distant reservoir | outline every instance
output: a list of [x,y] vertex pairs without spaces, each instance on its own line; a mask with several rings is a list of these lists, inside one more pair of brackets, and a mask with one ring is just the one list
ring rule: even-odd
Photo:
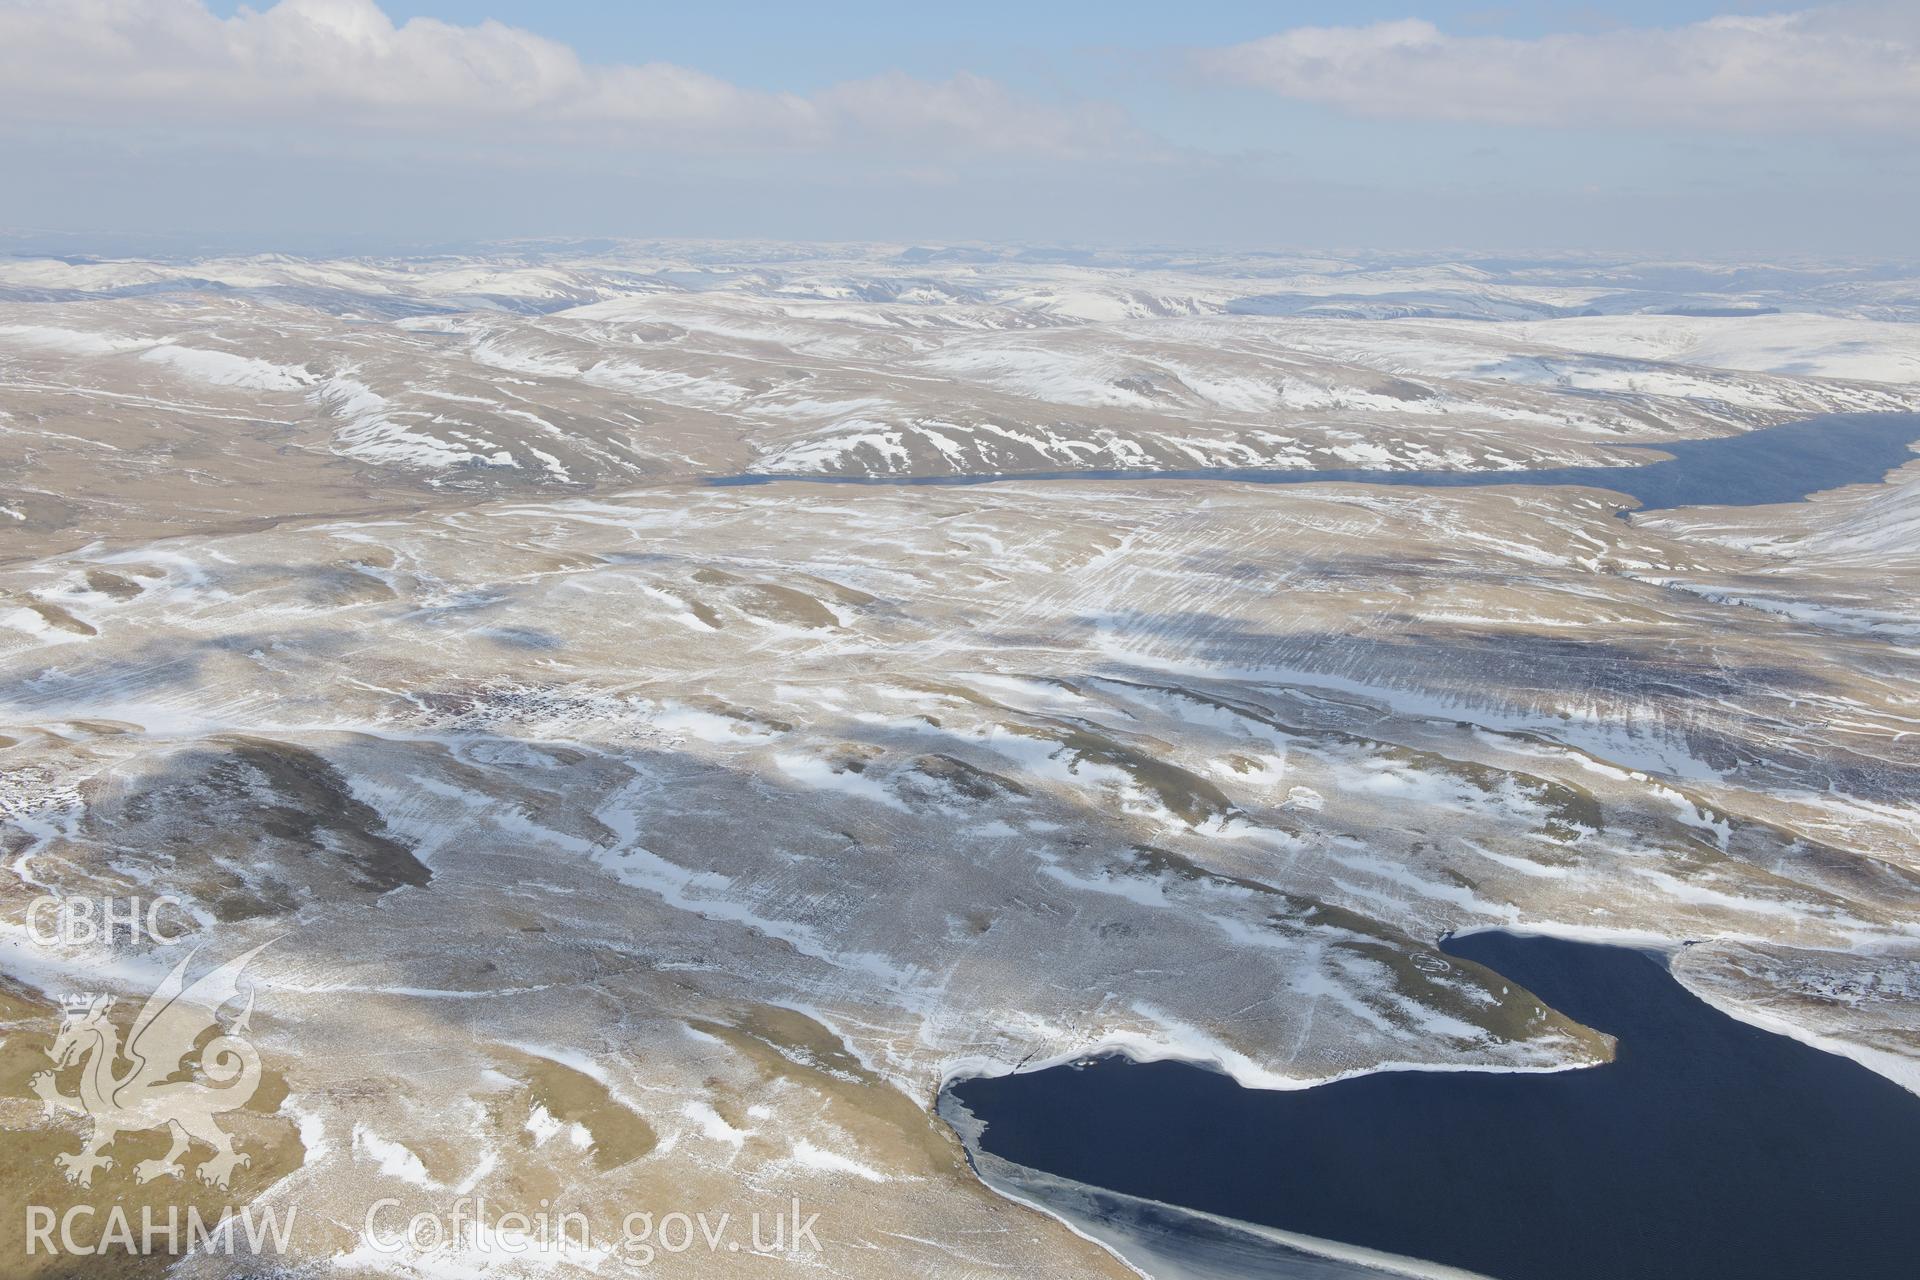
[[1618,492],[1636,500],[1642,510],[1711,505],[1759,505],[1799,501],[1818,491],[1883,480],[1887,473],[1916,459],[1910,447],[1920,440],[1920,413],[1830,414],[1726,437],[1616,447],[1645,454],[1658,451],[1671,457],[1619,465],[1502,470],[1445,470],[1214,468],[1163,470],[1071,470],[927,476],[848,476],[748,474],[710,479],[718,487],[791,481],[863,485],[952,486],[1014,481],[1208,480],[1264,484],[1353,483],[1448,487],[1480,487],[1515,484],[1588,486]]

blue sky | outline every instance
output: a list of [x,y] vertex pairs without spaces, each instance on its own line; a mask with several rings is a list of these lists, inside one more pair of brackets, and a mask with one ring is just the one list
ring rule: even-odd
[[0,158],[31,179],[0,191],[0,226],[80,236],[161,233],[296,248],[327,237],[365,243],[580,234],[1356,247],[1889,255],[1909,251],[1908,212],[1920,185],[1920,6],[1899,0],[1814,7],[1701,0],[1595,3],[1004,3],[635,4],[506,0],[290,0],[249,9],[216,0],[0,0]]
[[[1563,30],[1604,30],[1631,25],[1672,26],[1724,13],[1786,12],[1804,6],[1689,0],[1622,0],[1618,3],[1411,3],[1407,0],[1349,0],[1345,3],[1163,2],[1086,3],[1082,0],[982,0],[950,5],[917,5],[879,0],[825,0],[811,4],[710,0],[702,4],[563,0],[450,0],[418,4],[399,0],[382,6],[396,21],[423,16],[461,24],[486,16],[563,41],[594,62],[673,61],[761,88],[804,90],[889,67],[934,77],[966,69],[993,75],[1056,74],[1096,82],[1117,54],[1146,58],[1182,46],[1228,45],[1300,26],[1354,25],[1421,16],[1451,30],[1528,36]],[[227,2],[210,7],[229,15],[241,6]]]

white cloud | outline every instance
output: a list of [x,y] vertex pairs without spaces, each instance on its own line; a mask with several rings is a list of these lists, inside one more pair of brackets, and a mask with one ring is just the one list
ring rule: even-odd
[[934,84],[896,73],[836,86],[812,96],[749,90],[694,69],[662,62],[616,66],[589,66],[567,45],[489,19],[468,27],[419,17],[397,27],[373,0],[283,0],[269,9],[220,18],[200,0],[0,0],[0,109],[18,121],[109,123],[158,120],[222,126],[289,125],[320,131],[443,132],[505,141],[551,139],[667,148],[728,145],[791,147],[879,141],[989,150],[1098,151],[1118,136],[1122,124],[1109,112],[1026,102],[991,80],[965,74]]
[[1840,7],[1769,16],[1723,16],[1680,27],[1523,38],[1448,35],[1422,19],[1356,27],[1300,28],[1240,45],[1194,54],[1200,71],[1363,116],[1551,126],[1659,126],[1721,130],[1841,130],[1920,131],[1920,23],[1909,6]]

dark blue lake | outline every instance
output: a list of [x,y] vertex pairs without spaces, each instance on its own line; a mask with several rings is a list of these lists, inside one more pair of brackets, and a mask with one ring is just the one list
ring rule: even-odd
[[[1920,1099],[1851,1061],[1736,1022],[1685,991],[1655,956],[1631,949],[1489,933],[1450,940],[1445,950],[1494,969],[1574,1018],[1619,1038],[1616,1061],[1590,1069],[1548,1074],[1387,1072],[1293,1092],[1245,1090],[1224,1075],[1190,1065],[1101,1059],[1092,1064],[956,1083],[948,1092],[985,1125],[980,1148],[1017,1165],[1134,1196],[1512,1280],[1910,1280],[1920,1273]],[[1292,1275],[1282,1264],[1265,1264],[1243,1274]]]
[[[1344,482],[1442,487],[1479,487],[1517,484],[1590,486],[1614,491],[1635,499],[1643,510],[1706,505],[1758,505],[1797,501],[1824,490],[1882,480],[1888,472],[1915,459],[1910,447],[1920,439],[1920,413],[1831,414],[1727,437],[1619,447],[1636,460],[1615,466],[1584,466],[1504,471],[1214,468],[1171,470],[1068,470],[937,476],[838,476],[749,474],[707,480],[717,486],[755,485],[786,481],[863,485],[951,486],[1011,481],[1206,480],[1275,484]],[[1671,457],[1639,461],[1655,450]]]

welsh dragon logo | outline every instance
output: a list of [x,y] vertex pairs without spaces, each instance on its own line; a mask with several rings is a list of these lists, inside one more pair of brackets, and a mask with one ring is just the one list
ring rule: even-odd
[[[122,1047],[119,1030],[107,1017],[115,1002],[108,996],[66,997],[64,1022],[49,1052],[56,1069],[35,1074],[30,1086],[50,1115],[61,1111],[86,1115],[94,1121],[91,1136],[80,1151],[55,1156],[68,1181],[89,1188],[95,1170],[113,1168],[113,1160],[102,1152],[118,1135],[166,1127],[173,1143],[163,1158],[138,1161],[133,1170],[137,1182],[184,1175],[180,1160],[196,1142],[214,1150],[196,1169],[199,1180],[225,1190],[235,1168],[250,1165],[250,1157],[235,1150],[230,1136],[215,1123],[214,1117],[247,1104],[261,1080],[261,1058],[246,1038],[254,997],[249,985],[245,1010],[229,1029],[220,1029],[219,1010],[239,995],[238,978],[265,943],[186,984],[184,979],[192,954],[181,961],[143,1004]],[[59,1093],[56,1074],[81,1063],[78,1095]],[[189,1069],[198,1043],[208,1030],[220,1031],[197,1051],[197,1072]]]

